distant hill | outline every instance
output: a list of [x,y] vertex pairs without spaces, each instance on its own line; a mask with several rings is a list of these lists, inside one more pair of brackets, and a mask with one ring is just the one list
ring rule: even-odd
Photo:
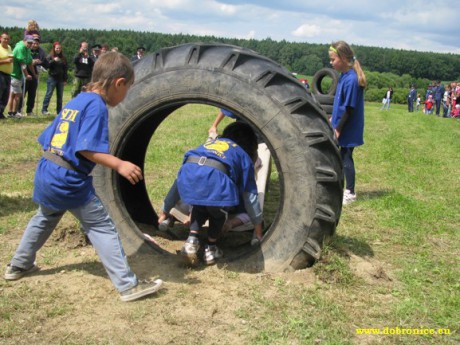
[[[198,36],[182,34],[168,34],[149,32],[139,32],[127,30],[65,29],[41,29],[42,46],[45,50],[49,50],[55,41],[59,41],[69,61],[77,53],[79,44],[82,40],[86,40],[90,45],[107,43],[111,47],[118,47],[119,51],[130,57],[134,54],[138,46],[143,45],[149,53],[165,47],[194,42],[216,42],[236,45],[248,48],[274,60],[291,70],[306,75],[312,75],[322,67],[330,66],[327,52],[329,44],[296,43],[285,41],[275,41],[269,38],[261,40],[233,39],[210,36]],[[411,51],[398,49],[360,46],[353,46],[355,53],[365,70],[369,71],[394,74],[398,76],[408,75],[415,79],[441,80],[445,81],[460,80],[460,55],[440,53]],[[11,45],[13,45],[22,39],[24,28],[0,26],[0,30],[8,32],[12,38]]]

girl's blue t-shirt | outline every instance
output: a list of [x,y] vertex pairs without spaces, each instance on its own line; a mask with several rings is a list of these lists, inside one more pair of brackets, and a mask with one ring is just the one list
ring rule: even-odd
[[[257,188],[255,180],[253,164],[248,154],[239,146],[230,139],[222,138],[209,141],[195,149],[189,151],[185,154],[183,164],[178,174],[177,183],[181,199],[185,202],[191,205],[212,206],[236,206],[240,204],[240,198],[245,192],[257,194]],[[185,163],[189,156],[207,157],[218,161],[225,165],[228,171],[228,175],[215,168],[204,165],[200,165],[193,163]]]
[[358,83],[358,78],[354,69],[350,69],[350,70],[341,74],[337,86],[334,100],[332,116],[332,127],[336,129],[348,106],[353,109],[342,129],[338,140],[340,147],[356,147],[364,144],[363,136],[364,130],[364,90]]
[[220,109],[222,113],[226,116],[234,119],[238,119],[238,117],[236,116],[230,111],[224,108],[222,108]]
[[52,123],[43,131],[38,140],[42,148],[60,156],[75,167],[77,171],[69,170],[47,160],[43,157],[39,162],[35,176],[33,200],[38,203],[52,209],[65,210],[79,207],[85,205],[94,196],[95,192],[90,174],[95,165],[77,152],[86,151],[109,153],[108,120],[108,111],[102,96],[92,92],[85,92],[80,94],[66,105]]

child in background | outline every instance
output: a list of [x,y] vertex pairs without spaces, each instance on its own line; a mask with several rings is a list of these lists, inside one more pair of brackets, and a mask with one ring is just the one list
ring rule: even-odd
[[346,183],[346,190],[344,191],[343,204],[347,204],[356,201],[355,184],[355,167],[353,157],[353,152],[354,148],[364,144],[363,138],[364,126],[364,90],[367,85],[366,78],[359,62],[354,55],[354,53],[350,46],[344,41],[339,41],[331,44],[329,48],[329,56],[332,67],[336,70],[341,73],[336,90],[333,107],[331,122],[336,137],[340,146],[340,151],[343,163],[344,172]]
[[161,280],[140,282],[130,268],[119,237],[113,222],[95,192],[90,174],[97,163],[115,170],[133,185],[143,179],[142,170],[131,162],[121,160],[109,153],[108,122],[108,112],[107,105],[114,107],[124,99],[134,80],[134,72],[130,61],[121,54],[112,52],[102,55],[95,65],[88,91],[80,94],[69,102],[53,122],[37,139],[43,148],[43,156],[39,161],[35,176],[33,200],[39,204],[38,212],[30,220],[15,254],[5,273],[5,280],[16,280],[39,269],[35,263],[37,252],[45,243],[66,211],[70,211],[79,221],[101,260],[112,282],[119,292],[122,301],[131,301],[156,292],[162,284]]
[[429,95],[427,99],[426,99],[424,103],[425,105],[425,114],[432,114],[433,112],[433,104],[434,104],[433,100],[432,95]]
[[242,199],[245,209],[254,225],[257,238],[261,239],[263,234],[262,221],[262,211],[259,203],[253,163],[257,157],[257,138],[253,130],[248,124],[240,122],[233,122],[225,128],[221,137],[209,141],[195,149],[189,151],[185,154],[182,166],[179,171],[177,179],[177,185],[180,197],[182,201],[192,206],[189,236],[180,252],[188,264],[195,265],[198,261],[198,253],[200,246],[199,236],[205,222],[209,220],[208,235],[204,258],[206,265],[214,264],[223,254],[216,244],[231,209],[237,207]]
[[417,94],[416,105],[416,110],[418,113],[419,109],[421,102],[421,97],[420,93]]
[[24,36],[29,35],[37,35],[41,34],[39,32],[40,29],[38,24],[37,21],[33,20],[29,20],[27,24],[26,28],[24,32]]

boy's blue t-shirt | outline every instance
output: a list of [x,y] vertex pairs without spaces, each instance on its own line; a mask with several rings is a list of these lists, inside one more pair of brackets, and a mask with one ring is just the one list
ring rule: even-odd
[[83,206],[94,196],[95,192],[90,174],[95,164],[77,153],[82,150],[96,152],[109,153],[108,120],[108,111],[102,96],[92,92],[85,92],[80,94],[69,102],[51,124],[43,131],[38,140],[44,151],[48,150],[62,157],[79,171],[74,171],[64,168],[43,158],[39,162],[35,176],[33,199],[37,203],[56,210],[65,210]]
[[[253,164],[248,154],[239,146],[229,139],[223,138],[219,138],[214,140],[209,141],[195,149],[189,151],[185,154],[183,164],[179,171],[177,181],[180,196],[183,201],[191,205],[212,206],[237,206],[240,202],[240,197],[245,192],[257,194],[257,188],[255,180]],[[230,174],[227,175],[218,169],[204,165],[201,166],[195,163],[185,163],[189,156],[205,157],[214,159],[224,164]]]
[[350,70],[341,74],[337,86],[334,100],[332,116],[332,127],[337,128],[343,115],[348,107],[352,108],[352,111],[341,131],[338,142],[341,147],[356,147],[364,144],[363,136],[364,130],[364,90],[358,83],[358,78],[354,69],[350,69]]

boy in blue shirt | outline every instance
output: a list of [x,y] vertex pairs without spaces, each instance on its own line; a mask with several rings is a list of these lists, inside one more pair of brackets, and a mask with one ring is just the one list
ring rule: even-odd
[[230,210],[238,206],[242,198],[244,206],[255,227],[255,233],[258,238],[262,238],[262,213],[258,198],[258,193],[255,180],[253,163],[257,158],[257,139],[255,133],[248,124],[240,122],[233,122],[225,128],[221,137],[209,141],[195,149],[188,151],[184,157],[183,164],[178,173],[177,184],[181,200],[192,206],[189,236],[180,252],[188,264],[195,265],[198,261],[198,252],[200,247],[199,236],[204,223],[209,220],[207,243],[205,250],[204,260],[207,265],[214,264],[223,254],[216,244]]
[[101,260],[112,282],[119,292],[121,301],[131,301],[156,292],[162,284],[161,280],[140,282],[129,266],[119,236],[111,219],[95,192],[90,174],[95,165],[99,164],[115,170],[133,185],[143,179],[141,169],[133,163],[119,159],[109,153],[108,120],[107,105],[114,107],[124,99],[134,80],[134,72],[130,61],[121,54],[114,52],[103,54],[95,64],[91,82],[87,88],[88,92],[81,93],[69,102],[51,124],[37,139],[43,148],[43,156],[39,162],[35,175],[33,200],[39,204],[38,212],[30,220],[15,254],[5,273],[5,280],[16,280],[39,269],[35,264],[36,254],[49,237],[66,211],[70,211],[79,221]]

